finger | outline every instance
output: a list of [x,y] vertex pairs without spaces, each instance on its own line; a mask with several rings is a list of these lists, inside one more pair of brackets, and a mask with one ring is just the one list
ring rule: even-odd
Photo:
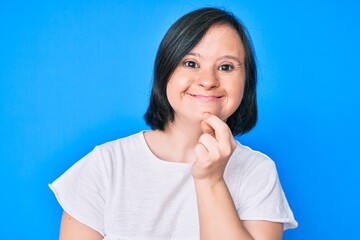
[[[208,113],[205,113],[202,120],[212,128],[214,129],[215,133],[214,137],[215,137],[219,144],[220,148],[225,150],[225,152],[230,151],[236,147],[236,142],[232,134],[230,129],[226,123],[216,116]],[[230,149],[227,148],[230,146]]]
[[204,121],[202,119],[201,124],[201,128],[204,134],[205,133],[210,134],[210,135],[215,136],[215,130],[208,124]]
[[209,134],[205,133],[206,134],[202,134],[199,139],[199,143],[201,143],[206,149],[208,153],[208,154],[211,158],[212,159],[216,159],[220,157],[218,146],[218,143],[214,137]]
[[229,139],[228,137],[231,132],[227,124],[221,120],[221,119],[214,115],[207,113],[203,115],[203,122],[208,125],[209,125],[210,128],[214,129],[215,133],[215,137],[217,140],[221,140],[221,138]]
[[209,156],[208,150],[207,149],[203,144],[199,143],[195,146],[194,153],[195,151],[196,161],[198,165],[201,162],[207,161]]

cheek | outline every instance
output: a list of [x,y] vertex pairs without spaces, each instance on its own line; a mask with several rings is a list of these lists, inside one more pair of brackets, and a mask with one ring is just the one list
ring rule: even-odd
[[235,93],[237,96],[239,104],[239,106],[241,102],[244,94],[244,86],[243,84],[239,86],[237,91]]
[[231,102],[231,114],[235,112],[237,110],[241,103],[243,98],[243,91],[236,91],[238,92],[234,92],[233,96],[234,96]]
[[174,74],[173,75],[169,80],[166,87],[166,95],[169,102],[172,107],[178,101],[181,96],[182,86],[183,85],[179,78]]
[[170,101],[172,96],[174,95],[174,89],[176,89],[176,86],[173,85],[176,85],[176,82],[174,78],[176,78],[176,76],[175,71],[170,77],[167,83],[166,88],[166,95],[168,100]]
[[174,98],[175,94],[173,90],[174,88],[172,86],[171,82],[169,81],[166,88],[166,96],[169,103],[173,108],[174,101]]
[[244,81],[238,81],[228,86],[228,95],[232,97],[231,98],[232,103],[238,107],[240,104],[242,100],[244,92]]
[[175,82],[173,78],[170,78],[167,84],[166,89],[166,93],[167,97],[169,100],[169,102],[171,98],[174,97],[176,92],[174,91],[177,89],[177,85],[176,80]]
[[170,78],[167,84],[166,91],[168,99],[172,97],[174,97],[174,95],[178,95],[185,91],[189,86],[189,80],[190,78],[185,74],[181,73],[181,71],[177,71],[177,69]]
[[238,86],[235,86],[233,85],[230,91],[227,92],[229,97],[226,106],[223,110],[222,115],[222,120],[226,121],[226,119],[230,117],[239,107],[243,98],[243,91],[244,87],[242,85]]

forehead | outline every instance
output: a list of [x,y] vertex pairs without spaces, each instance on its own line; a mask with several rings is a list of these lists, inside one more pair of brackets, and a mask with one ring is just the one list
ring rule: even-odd
[[219,53],[217,54],[226,53],[230,53],[238,55],[243,58],[244,54],[244,47],[238,32],[231,26],[226,24],[217,24],[210,27],[199,42],[190,52],[196,51],[194,52],[200,51],[204,53]]
[[240,41],[239,33],[238,35],[237,31],[234,28],[234,27],[226,23],[218,23],[209,27],[209,28],[206,32],[204,36],[204,37],[208,35],[217,35],[222,36],[228,33],[233,34],[233,35],[238,37]]

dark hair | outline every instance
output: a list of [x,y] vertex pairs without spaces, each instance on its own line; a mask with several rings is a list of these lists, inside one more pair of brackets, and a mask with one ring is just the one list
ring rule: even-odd
[[255,58],[251,41],[246,29],[232,13],[216,8],[201,8],[185,15],[176,21],[168,30],[161,42],[156,57],[154,67],[153,85],[148,109],[144,116],[147,124],[153,129],[164,130],[165,126],[168,122],[174,121],[174,112],[167,98],[166,91],[167,84],[170,77],[181,60],[187,54],[199,43],[210,27],[217,24],[226,24],[232,27],[237,31],[245,49],[245,84],[243,98],[240,105],[236,111],[228,118],[226,122],[231,130],[233,135],[243,134],[249,131],[255,126],[257,119],[257,112],[256,89],[257,75]]

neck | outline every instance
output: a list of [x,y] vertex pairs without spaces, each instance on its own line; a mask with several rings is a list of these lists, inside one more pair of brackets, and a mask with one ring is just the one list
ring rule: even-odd
[[172,123],[168,123],[165,128],[164,133],[167,137],[175,141],[179,144],[184,146],[185,147],[189,147],[193,148],[198,143],[199,137],[200,137],[202,133],[200,125],[200,121],[198,124],[181,124],[178,122],[174,122]]
[[167,124],[164,131],[159,131],[159,130],[147,132],[145,136],[146,139],[151,151],[159,158],[166,161],[179,162],[195,162],[194,148],[198,142],[199,138],[202,133],[200,123],[196,124],[182,124],[178,121],[179,122],[169,123]]

